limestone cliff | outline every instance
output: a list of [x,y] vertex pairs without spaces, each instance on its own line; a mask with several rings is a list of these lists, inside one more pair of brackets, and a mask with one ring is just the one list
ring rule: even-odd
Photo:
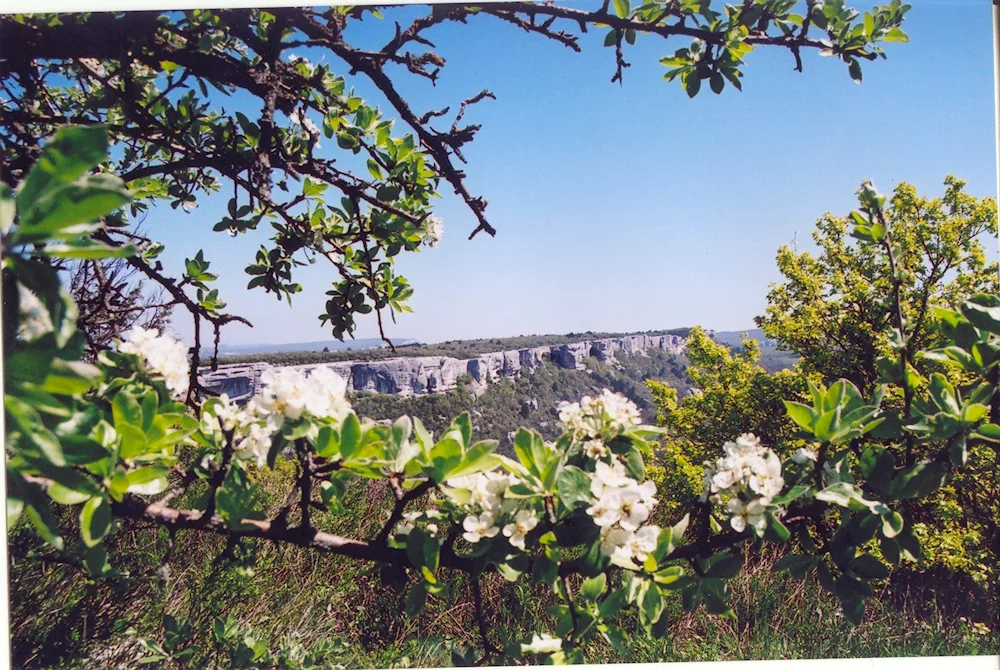
[[[516,350],[487,353],[465,360],[440,356],[412,357],[359,362],[349,361],[293,366],[307,371],[317,367],[328,367],[345,379],[350,390],[403,395],[411,395],[446,391],[456,388],[460,376],[467,374],[475,391],[482,392],[489,383],[533,370],[547,361],[567,369],[584,369],[586,359],[590,356],[610,363],[620,356],[645,355],[652,349],[659,349],[671,353],[681,353],[685,343],[683,338],[671,335],[653,336],[640,334]],[[272,367],[264,362],[248,365],[221,366],[215,371],[204,368],[199,372],[202,385],[214,392],[225,393],[233,400],[242,401],[253,395],[259,387],[261,374]]]

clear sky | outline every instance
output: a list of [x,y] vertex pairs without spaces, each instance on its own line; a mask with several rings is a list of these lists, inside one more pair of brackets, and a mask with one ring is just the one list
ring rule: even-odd
[[[487,216],[499,234],[467,240],[476,219],[446,186],[436,212],[445,222],[445,239],[435,248],[401,256],[397,268],[414,285],[413,312],[387,324],[388,336],[426,341],[580,331],[633,331],[699,324],[722,331],[753,328],[753,317],[763,311],[768,284],[780,280],[774,261],[777,248],[797,237],[800,250],[809,248],[813,222],[826,211],[844,215],[855,205],[854,190],[867,178],[885,193],[901,180],[913,183],[923,195],[940,195],[945,174],[962,176],[976,196],[994,195],[996,189],[991,22],[989,0],[914,0],[905,25],[910,43],[886,45],[888,60],[865,64],[863,85],[854,84],[841,61],[804,53],[805,73],[793,72],[793,57],[784,50],[760,49],[747,56],[743,93],[728,87],[720,97],[706,90],[690,101],[677,82],[664,82],[658,59],[687,43],[642,36],[628,51],[624,86],[609,83],[615,67],[613,50],[602,48],[603,30],[584,36],[581,55],[486,16],[436,27],[427,33],[448,62],[436,87],[401,70],[391,73],[417,112],[455,104],[487,87],[498,96],[472,107],[465,120],[483,125],[474,142],[466,147],[468,188],[489,201]],[[220,274],[219,288],[231,311],[250,318],[255,327],[226,326],[223,339],[230,344],[298,342],[331,338],[317,318],[335,270],[320,263],[297,274],[305,289],[290,306],[259,291],[247,291],[243,271],[264,237],[231,238],[210,231],[223,212],[228,195],[206,201],[190,215],[164,207],[147,218],[145,230],[167,244],[164,265],[179,274],[183,259],[201,248]],[[355,28],[355,40],[383,44],[398,19],[404,26],[424,8],[400,7]],[[376,336],[375,318],[361,319],[356,337]],[[174,332],[189,340],[191,324],[177,318]],[[371,87],[355,82],[363,97],[381,102]],[[302,51],[314,63],[321,56]]]

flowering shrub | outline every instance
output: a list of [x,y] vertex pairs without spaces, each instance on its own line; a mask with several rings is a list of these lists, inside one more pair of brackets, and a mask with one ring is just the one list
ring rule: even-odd
[[[665,598],[675,591],[689,610],[703,605],[714,614],[730,616],[727,582],[741,570],[745,543],[797,543],[777,565],[797,578],[812,574],[838,598],[848,619],[860,621],[871,582],[888,576],[889,567],[921,555],[915,528],[899,512],[902,501],[926,497],[966,464],[970,447],[995,449],[1000,436],[997,372],[1000,367],[1000,297],[976,296],[957,311],[941,310],[941,345],[921,355],[961,368],[974,382],[956,387],[942,374],[931,375],[925,395],[902,358],[885,357],[885,380],[913,386],[905,416],[883,407],[884,386],[868,400],[848,381],[810,387],[811,405],[786,400],[788,415],[807,444],[784,461],[751,433],[721,445],[720,457],[706,466],[703,497],[695,512],[664,529],[649,522],[658,496],[644,464],[662,430],[642,425],[635,404],[609,391],[558,407],[563,434],[552,443],[524,428],[514,436],[514,457],[497,454],[497,441],[474,439],[470,416],[463,413],[437,438],[406,415],[387,426],[357,416],[347,399],[345,382],[328,368],[280,369],[266,374],[260,392],[244,406],[194,393],[182,344],[153,330],[136,329],[92,366],[81,362],[73,308],[47,258],[126,256],[135,249],[110,247],[81,236],[97,230],[90,220],[127,201],[120,182],[84,174],[107,150],[101,129],[69,128],[45,146],[42,159],[17,192],[0,189],[0,229],[5,230],[3,272],[8,523],[25,517],[55,551],[74,553],[95,579],[118,576],[104,543],[118,520],[141,520],[178,532],[208,532],[296,545],[412,574],[405,602],[410,615],[448,591],[441,570],[464,572],[472,587],[482,641],[481,653],[455,649],[455,662],[543,657],[552,662],[581,661],[583,645],[595,636],[622,648],[621,616],[634,615],[651,636],[666,631]],[[478,579],[490,571],[547,585],[556,597],[549,630],[533,631],[498,649],[484,617]],[[343,538],[317,530],[312,515],[339,510],[347,481],[355,477],[387,481],[394,507],[374,538]],[[271,468],[288,458],[298,470],[285,507],[268,519],[246,468]],[[865,440],[877,431],[937,447],[926,460],[899,463],[886,449]],[[50,503],[79,508],[79,543],[66,544]],[[193,510],[170,505],[196,481],[206,490]],[[190,653],[175,642],[145,643],[157,658]],[[859,231],[892,250],[888,230],[858,223]],[[880,202],[872,190],[865,201],[868,220],[878,220]],[[908,345],[904,322],[889,335],[899,352]],[[58,205],[69,191],[75,207]]]

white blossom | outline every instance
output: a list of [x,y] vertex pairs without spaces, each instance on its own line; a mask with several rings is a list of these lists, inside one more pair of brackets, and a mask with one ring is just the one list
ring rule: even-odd
[[744,504],[737,498],[729,499],[728,508],[731,514],[730,525],[738,532],[743,532],[749,524],[758,536],[762,536],[767,524],[765,503],[760,500],[754,500]]
[[443,222],[441,218],[436,216],[428,216],[424,221],[424,227],[422,237],[422,241],[430,247],[436,246],[440,241],[443,235]]
[[595,398],[586,395],[579,403],[561,402],[558,407],[559,420],[565,430],[571,434],[575,439],[586,440],[607,436],[613,437],[625,430],[640,423],[640,412],[634,403],[620,394],[604,389],[601,395]]
[[92,58],[80,58],[78,62],[95,74],[100,77],[106,76],[106,70],[102,63],[98,59]]
[[534,511],[524,509],[517,512],[513,523],[505,525],[502,532],[505,537],[508,537],[511,545],[524,551],[525,547],[525,536],[537,526],[539,520]]
[[603,496],[608,488],[618,488],[626,485],[630,480],[627,476],[623,465],[616,460],[610,465],[603,461],[598,461],[595,465],[595,471],[592,476],[591,485],[591,492],[595,498],[599,498]]
[[120,352],[138,356],[150,371],[163,377],[167,387],[176,398],[187,393],[189,385],[187,349],[181,342],[167,335],[160,335],[158,330],[134,327],[118,347]]
[[659,527],[650,524],[634,532],[626,531],[624,542],[616,548],[614,555],[621,559],[629,560],[634,559],[640,563],[644,561],[656,548],[660,531]]
[[504,496],[507,489],[512,483],[510,476],[496,471],[491,471],[471,475],[446,479],[445,484],[452,488],[468,490],[470,492],[469,505],[497,515],[506,511],[513,501],[505,500]]
[[20,320],[18,328],[18,335],[24,340],[29,342],[39,338],[53,330],[53,326],[49,311],[35,294],[21,284],[17,284],[19,300],[19,312]]
[[317,367],[307,375],[298,368],[285,368],[266,370],[261,377],[263,387],[259,395],[254,397],[261,412],[265,414],[277,414],[293,421],[299,419],[306,413],[315,418],[331,418],[342,421],[350,411],[350,405],[346,398],[346,381],[327,367]]
[[592,518],[594,523],[600,527],[609,527],[618,522],[621,518],[621,503],[619,490],[609,490],[589,507],[585,510]]
[[601,528],[601,538],[600,551],[605,555],[609,556],[614,554],[618,548],[628,542],[632,533],[619,527],[613,528],[609,526]]
[[804,464],[811,461],[816,463],[818,456],[816,452],[806,448],[800,448],[792,455],[792,461],[798,464]]
[[620,504],[619,512],[620,516],[620,525],[627,530],[635,531],[649,518],[651,511],[657,502],[654,496],[656,489],[655,485],[650,479],[640,485],[633,480],[629,480],[628,484],[620,490],[619,496]]
[[463,534],[464,539],[471,543],[478,543],[481,539],[494,537],[499,533],[499,529],[495,525],[494,516],[488,512],[484,512],[479,515],[470,515],[465,518],[463,522],[463,527],[465,531]]
[[555,653],[561,651],[562,647],[562,642],[560,638],[555,638],[543,632],[541,635],[533,634],[531,644],[521,644],[521,649],[522,653]]
[[299,125],[303,127],[311,137],[318,139],[320,134],[319,128],[308,116],[296,109],[289,114],[289,120],[295,125]]
[[584,443],[584,451],[588,458],[595,460],[606,457],[609,451],[602,439],[591,439]]
[[780,493],[784,486],[780,460],[774,452],[761,444],[759,438],[749,433],[723,445],[724,456],[718,459],[715,464],[706,466],[702,499],[718,504],[724,494],[729,497],[727,507],[730,514],[730,525],[739,532],[743,532],[750,525],[758,535],[762,534],[767,524],[766,514],[772,499]]

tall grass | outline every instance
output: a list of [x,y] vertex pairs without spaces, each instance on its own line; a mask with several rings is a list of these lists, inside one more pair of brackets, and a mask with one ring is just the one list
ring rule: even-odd
[[[410,620],[403,613],[403,594],[382,583],[378,567],[288,546],[258,543],[251,568],[220,556],[226,548],[222,537],[180,532],[175,539],[168,580],[161,584],[157,577],[168,538],[164,530],[129,526],[114,534],[114,555],[123,557],[128,579],[91,583],[73,566],[15,558],[11,562],[11,617],[14,658],[16,667],[133,667],[142,654],[135,641],[136,635],[157,637],[164,613],[194,621],[204,644],[211,646],[211,620],[229,614],[264,635],[272,644],[295,638],[307,649],[325,639],[344,643],[331,662],[351,667],[440,666],[450,664],[449,644],[480,646],[469,586],[461,575],[450,575],[451,597],[431,602],[419,616]],[[732,582],[734,619],[723,619],[700,612],[683,614],[678,600],[669,602],[670,632],[664,640],[649,639],[629,614],[622,617],[629,639],[628,653],[620,654],[601,641],[591,644],[586,657],[596,663],[1000,653],[996,624],[986,621],[958,575],[907,574],[892,580],[870,601],[863,624],[854,628],[841,616],[836,601],[811,581],[796,581],[774,571],[775,551],[749,557],[745,571]],[[495,641],[502,643],[501,630],[513,639],[536,630],[551,630],[554,624],[544,611],[553,600],[544,586],[529,584],[526,578],[512,585],[495,574],[484,578],[483,594]],[[387,515],[389,495],[381,482],[349,488],[345,514],[325,517],[323,530],[359,537],[374,535]],[[280,491],[286,473],[278,472],[262,483],[266,491]],[[10,542],[22,553],[31,537],[21,529],[15,529]],[[207,660],[196,657],[191,667],[203,667]]]

